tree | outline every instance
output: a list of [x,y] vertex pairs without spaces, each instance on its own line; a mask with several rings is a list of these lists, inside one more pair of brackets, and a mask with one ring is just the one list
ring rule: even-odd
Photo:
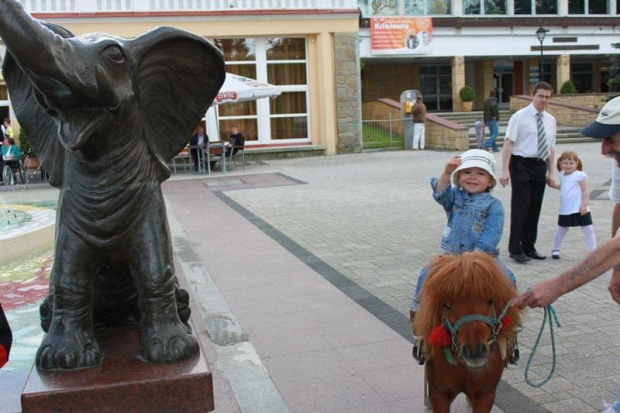
[[[616,55],[611,55],[610,59],[612,64],[609,68],[609,78],[607,82],[610,92],[620,92],[620,54],[614,54]],[[612,47],[616,49],[620,49],[620,43],[612,43]]]

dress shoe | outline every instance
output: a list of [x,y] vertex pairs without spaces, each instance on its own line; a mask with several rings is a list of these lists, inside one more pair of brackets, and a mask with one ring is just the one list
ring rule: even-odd
[[534,251],[525,253],[529,258],[537,260],[545,260],[547,256],[543,256],[539,254],[535,249]]
[[521,253],[515,254],[511,253],[509,254],[510,258],[511,258],[520,263],[524,263],[529,261],[532,259],[523,253]]

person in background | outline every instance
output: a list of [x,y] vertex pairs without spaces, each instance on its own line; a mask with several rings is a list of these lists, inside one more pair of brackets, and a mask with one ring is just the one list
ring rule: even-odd
[[8,362],[9,358],[10,351],[12,343],[12,333],[3,309],[0,303],[0,369]]
[[422,100],[422,96],[417,96],[416,101],[413,107],[412,114],[413,115],[412,119],[414,128],[413,131],[413,135],[412,150],[423,150],[425,146],[425,128],[426,114],[427,110],[425,105]]
[[496,142],[499,132],[499,108],[496,96],[496,91],[492,88],[489,92],[489,98],[484,103],[483,111],[484,123],[489,129],[490,137],[485,143],[485,147],[492,149],[493,152],[499,152]]
[[207,146],[209,139],[205,132],[204,126],[198,126],[196,129],[196,134],[191,137],[190,142],[190,154],[194,164],[194,171],[198,171],[199,167],[199,162],[203,161],[202,160],[203,154],[202,148]]
[[236,154],[240,149],[244,147],[245,143],[245,138],[242,133],[240,133],[237,127],[233,125],[231,128],[231,134],[229,138],[229,141],[226,145],[226,155],[230,157],[231,153],[230,148],[232,148],[232,155]]
[[546,184],[554,182],[554,149],[557,126],[555,118],[545,111],[554,90],[547,82],[539,82],[534,86],[532,103],[516,112],[510,119],[507,127],[502,155],[502,175],[499,182],[504,187],[512,180],[511,203],[511,219],[509,243],[509,253],[511,258],[520,263],[524,263],[532,259],[543,260],[547,258],[538,253],[535,248],[539,218]]
[[18,163],[22,156],[23,156],[21,150],[16,146],[13,138],[7,138],[4,145],[0,149],[4,163],[12,167],[18,167],[19,165]]
[[589,209],[589,192],[587,184],[587,176],[582,170],[582,162],[574,151],[566,151],[561,154],[557,161],[557,168],[560,172],[560,183],[555,182],[548,184],[552,187],[560,190],[560,209],[558,221],[558,227],[555,234],[552,255],[552,259],[559,259],[561,245],[564,238],[570,227],[580,226],[585,236],[586,243],[590,251],[596,250],[596,239],[592,223],[592,219]]
[[10,119],[8,118],[3,118],[3,123],[1,127],[2,131],[2,133],[5,139],[12,138],[14,138],[14,134],[13,130],[11,126]]

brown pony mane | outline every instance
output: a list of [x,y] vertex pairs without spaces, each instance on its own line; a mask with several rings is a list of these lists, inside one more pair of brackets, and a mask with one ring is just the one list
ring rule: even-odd
[[[420,297],[420,306],[415,319],[415,327],[416,335],[423,336],[427,344],[431,330],[442,323],[443,309],[444,304],[458,301],[461,302],[469,300],[488,300],[492,298],[495,302],[496,314],[499,318],[501,312],[511,299],[518,295],[515,288],[495,260],[488,254],[481,252],[469,252],[459,255],[446,255],[436,257],[430,264],[427,278]],[[520,311],[515,307],[511,307],[506,314],[512,318],[514,327],[520,326]],[[507,331],[501,331],[499,335],[506,335],[506,339],[512,339],[515,332],[513,327]]]

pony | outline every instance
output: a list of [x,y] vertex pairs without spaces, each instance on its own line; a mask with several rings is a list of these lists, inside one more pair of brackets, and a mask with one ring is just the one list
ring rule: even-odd
[[413,327],[416,336],[422,337],[424,345],[426,389],[434,413],[449,412],[451,404],[459,393],[464,392],[475,413],[490,412],[494,403],[497,386],[509,361],[513,362],[518,355],[516,348],[516,334],[521,325],[520,310],[510,304],[517,295],[516,289],[491,256],[481,252],[469,252],[457,256],[449,255],[436,257],[430,264],[428,277],[420,298],[420,307],[416,315]]

